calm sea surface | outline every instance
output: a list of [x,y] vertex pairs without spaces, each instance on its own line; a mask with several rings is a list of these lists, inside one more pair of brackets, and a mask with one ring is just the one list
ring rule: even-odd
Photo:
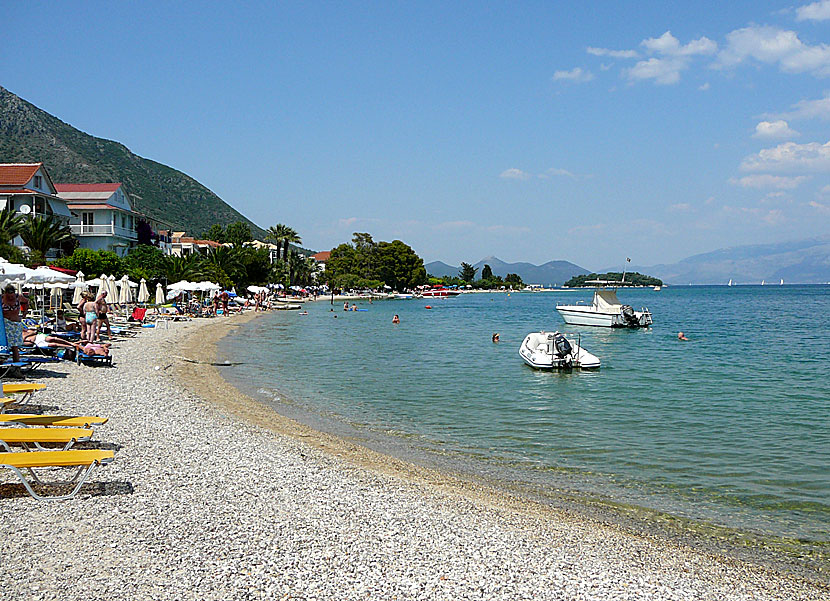
[[[295,311],[271,313],[244,326],[237,335],[226,338],[219,358],[245,362],[223,373],[240,388],[289,415],[324,430],[355,437],[372,447],[435,465],[444,464],[522,484],[638,506],[760,534],[828,543],[830,534],[830,286],[734,286],[620,290],[621,302],[651,308],[655,323],[651,329],[626,331],[565,325],[555,308],[556,303],[591,299],[591,290],[545,293],[467,294],[451,299],[359,302],[368,311],[343,313],[341,303],[306,303],[307,317]],[[537,372],[526,366],[516,352],[526,333],[541,330],[581,333],[584,346],[603,361],[599,371],[564,373]],[[680,329],[691,339],[686,343],[675,339]],[[502,334],[499,345],[489,341],[493,332]],[[390,324],[396,312],[402,323]]]

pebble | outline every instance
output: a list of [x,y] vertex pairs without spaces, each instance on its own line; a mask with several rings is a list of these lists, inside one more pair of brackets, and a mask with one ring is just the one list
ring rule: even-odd
[[349,464],[300,441],[231,419],[220,410],[188,392],[166,368],[181,342],[199,327],[211,327],[211,319],[143,330],[137,338],[118,343],[113,352],[115,368],[90,368],[64,363],[54,368],[52,377],[38,378],[49,386],[35,397],[37,402],[58,407],[62,413],[105,414],[111,421],[96,429],[95,440],[117,445],[115,462],[100,469],[75,500],[46,503],[29,498],[8,471],[0,471],[0,507],[3,537],[0,561],[0,597],[7,599],[79,599],[240,600],[275,599],[520,600],[524,599],[581,600],[806,600],[830,598],[827,587],[746,564],[713,556],[666,542],[650,540],[586,520],[534,516],[495,507]]

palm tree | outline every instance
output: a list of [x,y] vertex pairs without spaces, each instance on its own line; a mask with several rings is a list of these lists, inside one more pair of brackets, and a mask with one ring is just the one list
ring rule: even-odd
[[200,253],[192,253],[182,256],[169,256],[165,268],[165,273],[168,283],[174,283],[183,280],[194,281],[203,280],[206,276],[206,272],[204,268],[204,259]]
[[222,270],[230,279],[235,281],[239,273],[245,269],[244,265],[239,258],[239,253],[237,249],[223,246],[209,251],[206,257],[206,262]]
[[281,259],[288,261],[289,243],[299,244],[302,240],[298,233],[292,227],[279,223],[267,229],[266,240],[273,240],[278,247],[282,247]]
[[8,204],[0,213],[0,243],[8,243],[20,234],[25,225],[23,218]]
[[73,238],[69,227],[53,217],[35,217],[30,219],[19,233],[25,245],[40,259],[44,257],[49,249],[57,247]]

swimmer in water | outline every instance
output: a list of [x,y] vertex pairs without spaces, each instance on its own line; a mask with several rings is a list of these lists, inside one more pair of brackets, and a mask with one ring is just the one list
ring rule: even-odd
[[392,320],[392,323],[395,324],[399,324],[400,322],[399,316],[396,314],[395,314]]
[[683,341],[688,341],[689,339],[685,336],[683,332],[681,331],[682,332],[678,332],[677,339]]
[[499,333],[494,333],[492,336],[492,342],[494,343],[498,343],[500,338],[499,337]]

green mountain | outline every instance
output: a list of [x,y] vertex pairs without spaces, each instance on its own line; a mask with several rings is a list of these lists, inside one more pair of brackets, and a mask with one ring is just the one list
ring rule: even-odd
[[249,224],[255,237],[264,237],[263,230],[193,178],[173,168],[133,154],[127,147],[120,143],[95,137],[74,128],[22,99],[0,86],[0,163],[29,162],[43,162],[53,181],[61,183],[124,183],[132,199],[133,205],[138,211],[171,224],[175,230],[182,230],[197,236],[216,223],[226,225],[240,220]]

